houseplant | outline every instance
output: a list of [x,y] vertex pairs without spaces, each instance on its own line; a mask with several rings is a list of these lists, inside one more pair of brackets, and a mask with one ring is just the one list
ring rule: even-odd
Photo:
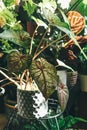
[[[38,84],[39,88],[45,97],[47,99],[53,92],[57,86],[58,84],[58,76],[57,76],[55,67],[45,60],[46,58],[47,60],[49,55],[45,54],[47,53],[42,53],[44,50],[55,43],[59,44],[60,42],[61,44],[62,34],[60,38],[58,32],[55,36],[56,31],[60,30],[60,32],[63,31],[67,34],[69,34],[72,39],[74,40],[76,45],[80,48],[80,47],[77,42],[73,33],[70,29],[69,23],[66,17],[62,11],[62,10],[57,11],[61,13],[61,17],[63,17],[65,22],[66,23],[63,23],[56,13],[57,4],[53,1],[47,1],[49,6],[47,8],[46,1],[43,1],[38,4],[40,9],[39,12],[39,13],[36,12],[38,7],[33,1],[25,1],[24,9],[26,10],[29,15],[29,18],[36,22],[37,26],[31,38],[28,33],[20,26],[20,21],[16,21],[16,19],[14,20],[15,22],[8,20],[8,19],[5,14],[5,16],[6,24],[3,24],[1,27],[3,26],[4,31],[0,34],[1,39],[5,39],[11,42],[11,44],[7,42],[7,44],[3,41],[2,42],[2,47],[4,43],[6,45],[10,45],[8,49],[10,50],[6,50],[4,51],[9,53],[7,63],[8,61],[7,67],[8,65],[9,70],[20,76],[25,69],[29,69],[29,72],[33,79],[35,79],[35,82]],[[28,12],[27,7],[30,6],[32,7],[34,12]],[[44,31],[39,33],[38,29],[41,26],[45,27],[43,29]],[[39,14],[40,18],[36,17],[35,13],[36,13]],[[4,7],[6,6],[3,6],[6,10],[8,13],[8,8]],[[11,18],[14,18],[13,13],[12,13]],[[1,8],[2,10],[2,14],[4,13],[3,10],[3,8]],[[50,74],[50,69],[53,72],[51,73]],[[12,12],[12,8],[9,8]],[[41,11],[43,15],[41,15],[40,11]],[[12,23],[12,26],[10,26],[10,23]],[[55,33],[54,34],[55,27],[56,29]],[[85,56],[83,52],[82,52],[84,56]],[[10,81],[14,82],[13,80]],[[52,5],[53,3],[54,7]],[[47,14],[45,13],[46,11],[47,13]],[[0,71],[1,73],[3,72],[1,71]],[[16,84],[16,85],[20,86],[17,84]],[[10,11],[9,14],[11,13]],[[51,31],[52,28],[52,33]],[[43,84],[43,88],[42,86]]]
[[[16,44],[20,46],[17,46],[19,50],[19,49],[22,48],[24,52],[24,53],[30,53],[25,55],[25,54],[22,54],[17,50],[17,48],[16,49],[17,51],[14,50],[14,48],[11,53],[9,52],[10,50],[7,52],[10,53],[10,56],[9,55],[8,62],[11,63],[8,65],[9,66],[9,70],[10,70],[16,73],[16,70],[17,70],[17,73],[19,73],[24,70],[24,69],[30,66],[28,66],[29,64],[28,62],[29,62],[29,56],[30,56],[30,58],[32,57],[32,56],[29,55],[32,53],[32,42],[34,42],[34,34],[32,38],[29,37],[29,34],[26,32],[28,38],[25,41],[29,42],[29,39],[31,39],[31,42],[30,43],[31,45],[30,45],[29,49],[26,46],[22,45],[26,43],[22,41],[22,43],[20,38],[22,36],[14,35],[15,34],[15,31],[17,33],[17,31],[20,32],[20,29],[18,28],[19,22],[17,22],[18,24],[15,23],[13,26],[10,26],[10,24],[7,24],[8,25],[8,28],[4,30],[6,30],[2,32],[0,37],[3,38],[3,33],[5,33],[7,35],[7,37],[5,37],[7,40],[11,40],[11,43],[13,41],[15,43],[15,39],[16,39]],[[50,85],[52,84],[52,86],[54,86],[53,91],[57,85],[57,81],[56,81],[57,80],[57,75],[56,75],[56,72],[54,67],[50,67],[50,66],[53,66],[48,63],[44,59],[40,59],[36,61],[37,62],[37,65],[39,65],[38,63],[39,63],[39,61],[42,62],[42,63],[40,63],[40,69],[41,69],[42,65],[44,65],[44,63],[48,64],[47,66],[50,67],[52,69],[53,68],[53,75],[52,78],[50,79],[50,77],[48,77],[49,80],[51,81],[51,79],[52,79],[53,82],[53,79],[54,79],[54,84],[56,83],[56,86],[55,85],[53,85],[53,83],[51,82]],[[45,86],[45,88],[41,90],[43,91],[46,99],[50,94],[48,90],[45,93],[44,91],[46,90],[46,86]],[[45,25],[47,27],[45,23],[37,19],[34,18],[36,22],[39,21],[38,23],[38,27],[39,25]],[[3,11],[5,9],[8,12],[8,9],[4,5],[2,9],[2,12],[1,12],[3,14],[4,12]],[[35,59],[37,55],[38,56],[38,53],[37,53],[33,56],[33,59]],[[48,71],[48,76],[52,74],[49,74],[49,71]],[[8,18],[6,17],[7,19],[6,19],[8,23]],[[15,25],[17,25],[16,27],[17,27],[15,30]],[[27,66],[24,66],[25,62]],[[47,81],[46,85],[49,85]],[[42,78],[45,78],[45,77],[43,77],[43,75],[42,75]],[[26,33],[23,31],[24,32],[22,35]],[[45,48],[44,48],[41,51],[43,51]],[[46,46],[47,49],[48,45]],[[43,81],[48,80],[46,79]],[[42,82],[39,80],[40,83]],[[12,21],[9,21],[9,22],[12,22]],[[21,29],[21,32],[22,32],[22,29]],[[39,39],[36,39],[36,40],[39,40]],[[8,34],[10,35],[8,36]],[[16,36],[15,38],[14,36]],[[44,39],[45,37],[43,37]],[[33,47],[33,49],[35,48]],[[35,62],[34,60],[33,62]],[[35,65],[36,63],[34,63]],[[16,66],[14,66],[15,64]],[[53,77],[55,77],[55,79]],[[20,42],[21,42],[21,45]],[[31,59],[30,59],[31,62]],[[38,67],[38,66],[35,66]],[[17,67],[17,68],[14,68]],[[51,92],[52,90],[50,92],[53,93]],[[3,8],[5,8],[3,9]],[[8,29],[9,28],[9,30]],[[20,34],[18,33],[20,35]],[[9,37],[9,36],[11,36]],[[12,38],[10,39],[10,38]],[[41,41],[41,42],[43,42]],[[13,58],[14,57],[14,59]],[[16,61],[15,60],[16,59]],[[17,64],[18,63],[18,65]],[[23,67],[25,67],[23,68]],[[31,67],[31,68],[33,68]],[[12,69],[13,68],[13,70]],[[33,70],[31,69],[31,70]],[[31,73],[33,73],[31,72]],[[46,77],[47,78],[47,76]],[[41,79],[41,80],[43,80]],[[45,4],[45,3],[44,3]],[[49,10],[48,10],[49,11]],[[13,15],[12,15],[13,16]],[[10,19],[11,20],[11,19]],[[62,22],[61,22],[62,23]],[[2,25],[3,26],[3,25]],[[4,28],[3,28],[4,29]],[[25,35],[26,36],[26,35]],[[18,38],[17,37],[18,37]],[[26,37],[25,37],[26,38]],[[17,39],[16,39],[17,38]],[[24,39],[24,38],[23,38]],[[17,40],[18,39],[18,40]],[[48,41],[48,40],[47,41]],[[49,40],[50,41],[50,40]],[[52,42],[52,41],[51,41]],[[27,45],[27,44],[26,44]],[[6,51],[6,50],[5,51]],[[28,52],[27,52],[28,51]],[[22,53],[23,53],[23,52]],[[33,55],[33,54],[32,54]],[[40,61],[41,60],[41,61]],[[20,63],[19,63],[20,62]],[[43,63],[44,62],[44,63]],[[43,64],[42,64],[43,63]],[[42,64],[42,65],[41,64]],[[13,66],[12,66],[13,65]],[[19,66],[18,66],[19,65]],[[32,65],[33,66],[33,65]],[[22,66],[22,67],[21,67]],[[33,74],[32,75],[33,75]],[[45,76],[45,75],[44,75]],[[38,80],[38,79],[37,80]],[[56,80],[55,80],[56,79]],[[50,86],[51,87],[51,86]]]
[[[34,36],[31,38],[29,37],[28,33],[26,33],[28,38],[25,41],[29,42],[29,39],[31,39],[30,48],[28,50],[27,46],[25,47],[26,46],[22,45],[26,43],[22,41],[21,44],[21,46],[19,42],[22,40],[20,38],[21,36],[18,37],[18,35],[15,35],[16,36],[14,39],[14,36],[15,32],[17,33],[17,30],[20,32],[20,29],[18,28],[16,28],[16,30],[15,29],[15,23],[14,26],[11,26],[7,27],[11,29],[9,31],[8,29],[8,33],[6,28],[5,31],[1,33],[1,36],[0,37],[3,38],[3,34],[5,35],[6,33],[7,37],[4,37],[8,40],[11,40],[12,43],[12,40],[15,44],[15,38],[16,40],[16,44],[20,46],[18,47],[17,45],[18,49],[24,49],[23,50],[23,52],[21,53],[25,52],[23,53],[30,53],[27,55],[23,54],[22,55],[20,52],[19,53],[17,49],[17,52],[13,50],[10,55],[8,59],[8,61],[11,65],[9,65],[8,65],[12,72],[12,68],[14,69],[13,72],[16,72],[17,69],[18,73],[23,69],[28,67],[29,66],[24,66],[22,65],[22,63],[24,64],[25,61],[26,63],[26,65],[27,65],[31,64],[27,62],[29,62],[28,58],[29,60],[29,55],[30,57],[30,62],[31,60],[32,55],[31,57],[29,54],[31,54],[32,47],[32,40],[34,43]],[[35,16],[33,19],[37,22],[38,26],[40,26],[44,25],[46,28],[47,26],[45,23],[38,19],[35,19]],[[50,46],[51,45],[46,45],[44,48],[37,53],[35,51],[33,58],[33,59],[37,58],[35,57],[39,55],[39,53],[40,53],[46,48]],[[61,28],[61,25],[66,27],[69,27],[65,25],[68,25],[66,24],[62,25],[64,23],[60,22],[59,21],[58,25],[59,23]],[[20,70],[14,67],[17,67],[18,67],[17,64],[18,63],[20,69],[20,65],[21,66],[22,66],[25,67],[23,68],[21,67],[22,68]],[[13,59],[15,60],[16,58],[16,62],[14,61],[14,63],[12,57],[16,57]],[[44,47],[43,46],[42,44],[40,48],[38,48],[36,49],[41,49],[41,47]],[[36,39],[37,37],[36,38],[35,36],[35,40],[39,40],[40,39]],[[48,38],[48,36],[46,39],[48,43]],[[52,10],[54,11],[56,7],[55,5],[55,8]],[[55,40],[53,41],[55,42],[59,39]],[[51,42],[54,40],[49,40]],[[45,39],[45,36],[42,38]],[[19,61],[21,62],[19,64],[18,60]],[[17,66],[14,66],[15,63],[16,65]],[[45,17],[47,17],[50,15],[48,14],[49,15]],[[25,34],[24,32],[22,35]],[[42,39],[41,42],[43,43]],[[43,12],[45,10],[44,8]],[[8,35],[9,33],[10,37]],[[54,2],[53,3],[56,5]],[[43,3],[42,6],[43,8]],[[49,14],[49,9],[48,12]],[[16,24],[17,25],[18,25],[20,24]],[[19,23],[18,21],[17,23]],[[9,25],[8,23],[7,25]],[[46,44],[48,44],[47,42]],[[33,52],[32,54],[33,56]],[[12,67],[12,63],[13,65]],[[16,26],[17,27],[19,26]],[[34,47],[33,48],[34,50]],[[9,51],[8,52],[9,54]],[[46,55],[45,56],[46,58]]]

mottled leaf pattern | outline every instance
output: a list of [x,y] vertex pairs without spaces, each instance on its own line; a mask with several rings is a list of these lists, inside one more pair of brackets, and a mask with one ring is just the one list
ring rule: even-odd
[[1,33],[0,34],[0,38],[5,39],[14,43],[15,44],[16,44],[25,48],[28,47],[28,46],[30,42],[29,43],[30,40],[29,35],[30,34],[26,32],[21,30],[19,31],[10,30],[6,30]]
[[10,53],[7,60],[8,68],[10,70],[12,71],[10,72],[15,72],[16,73],[21,72],[25,69],[29,68],[30,63],[31,59],[28,55],[24,55],[17,51],[14,51]]
[[58,78],[59,79],[57,75],[57,72],[54,66],[46,61],[45,59],[41,58],[40,57],[39,59],[32,61],[31,68],[30,66],[30,71],[31,75],[37,84],[39,88],[45,97],[46,98],[47,98],[53,93],[55,89],[58,85],[58,80],[59,82]]

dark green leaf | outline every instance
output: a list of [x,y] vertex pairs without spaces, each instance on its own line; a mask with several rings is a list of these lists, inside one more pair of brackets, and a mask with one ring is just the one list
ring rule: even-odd
[[29,68],[29,66],[31,63],[31,56],[27,55],[24,55],[17,51],[14,51],[10,53],[7,58],[7,62],[9,71],[17,73],[25,71],[23,70]]
[[58,120],[60,128],[62,130],[66,128],[70,128],[75,124],[80,121],[81,122],[87,122],[87,120],[84,119],[79,117],[74,117],[70,115],[68,116],[67,116],[64,118],[59,118]]
[[46,61],[45,59],[41,58],[38,59],[33,61],[32,62],[30,69],[31,74],[38,86],[41,91],[46,98],[47,98],[54,92],[56,87],[57,87],[58,83],[58,78],[56,70],[54,66]]
[[10,30],[7,30],[3,31],[1,34],[0,32],[0,37],[1,39],[5,39],[10,41],[20,46],[23,46],[25,48],[27,48],[25,47],[29,45],[29,39],[30,41],[29,34],[26,32],[21,30],[19,31]]
[[64,13],[60,8],[59,10],[61,13],[63,17],[65,23],[67,23],[70,29],[69,19],[68,21],[68,19]]
[[34,12],[35,11],[37,6],[34,4],[32,0],[25,2],[24,6],[23,7],[26,12],[27,12],[28,16],[31,16]]

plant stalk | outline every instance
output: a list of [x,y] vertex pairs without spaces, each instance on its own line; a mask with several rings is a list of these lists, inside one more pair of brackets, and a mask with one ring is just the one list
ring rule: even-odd
[[36,55],[37,52],[42,43],[43,40],[46,35],[47,32],[49,28],[49,25],[42,37],[36,50],[34,55]]
[[34,36],[36,31],[38,27],[38,25],[34,31],[33,35],[31,39],[30,48],[29,54],[31,55],[33,46],[32,42],[33,43]]
[[59,41],[58,44],[59,42],[60,44],[60,40],[66,36],[66,34],[64,35],[59,38],[58,38],[50,43],[50,44],[47,45],[34,55],[33,60],[41,53],[47,48],[58,41]]
[[4,76],[10,81],[20,88],[20,85],[14,80],[8,76],[1,70],[0,69],[0,73]]

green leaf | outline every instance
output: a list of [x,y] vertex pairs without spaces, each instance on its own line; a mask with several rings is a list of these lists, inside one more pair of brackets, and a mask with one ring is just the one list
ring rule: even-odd
[[32,76],[39,88],[45,97],[46,99],[54,92],[56,87],[57,87],[59,80],[58,75],[57,77],[57,72],[54,66],[48,62],[44,59],[43,58],[39,58],[39,59],[32,61],[32,63],[30,69],[31,76]]
[[[47,21],[48,19],[49,24],[53,26],[55,26],[59,29],[64,32],[68,35],[69,35],[70,31],[70,29],[69,24],[66,23],[61,21],[59,17],[50,11],[46,9],[44,13],[44,16]],[[46,12],[46,13],[45,14],[45,12]]]
[[6,30],[1,33],[0,34],[0,38],[5,39],[14,43],[20,46],[23,46],[25,48],[29,45],[29,41],[30,41],[29,37],[29,33],[26,32],[21,30],[21,31],[7,30]]
[[87,120],[80,117],[75,117],[75,120],[78,121],[82,122],[87,123]]
[[32,18],[32,19],[36,22],[38,26],[44,26],[46,29],[48,27],[46,23],[39,19],[34,17],[33,15]]
[[27,55],[24,55],[18,51],[12,50],[14,51],[11,51],[7,58],[7,64],[9,71],[17,73],[21,72],[21,73],[26,69],[28,69],[30,64],[31,64],[31,60],[32,60],[31,56]]
[[5,5],[8,7],[13,5],[14,4],[14,0],[4,0]]
[[67,23],[70,29],[69,19],[68,21],[68,19],[64,13],[60,8],[59,10],[61,13],[63,17],[65,23]]
[[27,12],[28,16],[31,16],[35,11],[37,7],[35,3],[34,5],[34,2],[31,0],[26,2],[25,0],[25,4],[23,6],[24,10]]
[[60,118],[58,119],[59,125],[61,130],[68,128],[70,128],[75,124],[80,121],[83,122],[85,122],[86,124],[87,120],[84,119],[79,117],[74,117],[70,115],[68,116],[67,116],[64,118]]

